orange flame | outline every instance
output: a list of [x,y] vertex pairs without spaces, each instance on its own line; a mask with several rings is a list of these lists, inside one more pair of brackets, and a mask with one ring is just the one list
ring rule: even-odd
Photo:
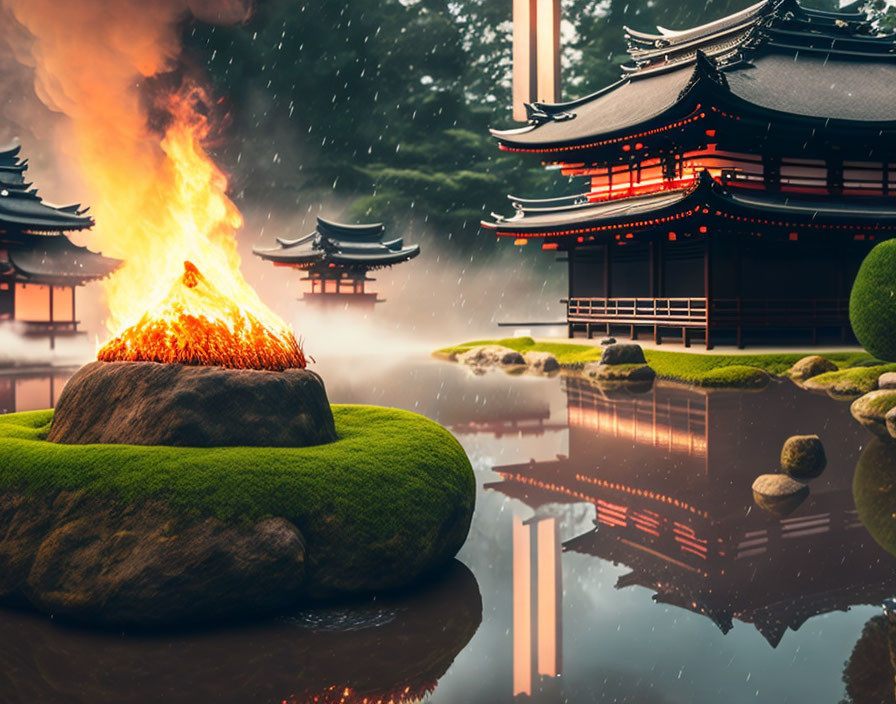
[[[225,338],[236,343],[251,330],[257,340],[283,342],[285,356],[275,366],[304,359],[287,324],[265,306],[241,274],[234,232],[243,224],[241,213],[227,195],[228,179],[204,150],[211,130],[208,115],[210,102],[197,84],[184,80],[154,102],[151,122],[146,103],[149,82],[157,98],[165,81],[176,84],[177,71],[156,82],[146,80],[177,68],[180,23],[188,10],[215,4],[196,0],[80,0],[76,3],[60,3],[55,0],[1,0],[33,35],[32,55],[37,93],[48,106],[69,116],[72,137],[61,144],[66,152],[74,147],[97,223],[89,244],[127,262],[105,285],[110,314],[106,325],[123,347],[118,348],[122,358],[170,358],[175,361],[201,338],[211,341],[210,330],[200,333],[182,321],[199,320],[229,328]],[[238,348],[249,357],[236,361],[237,350],[190,351],[189,362],[230,359],[229,366],[254,366],[255,342]],[[192,261],[215,293],[200,297],[201,284],[189,296],[180,280],[184,260]],[[170,350],[162,353],[157,347],[159,338],[142,335],[150,330],[184,333],[186,339],[169,340]],[[244,6],[239,0],[229,0],[227,7]],[[210,311],[212,301],[222,309]],[[151,345],[138,351],[137,344]]]
[[305,368],[306,360],[292,333],[288,331],[278,333],[263,325],[253,313],[227,299],[199,271],[193,263],[185,261],[183,274],[172,286],[161,307],[147,312],[136,325],[129,328],[103,346],[98,355],[99,361],[145,361],[274,370],[279,371],[289,368]]

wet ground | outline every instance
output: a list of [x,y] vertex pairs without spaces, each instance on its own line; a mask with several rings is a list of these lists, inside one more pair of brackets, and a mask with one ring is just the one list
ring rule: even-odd
[[[677,702],[894,702],[895,629],[886,623],[880,603],[896,593],[896,561],[866,530],[888,506],[855,506],[852,483],[860,457],[875,477],[892,465],[896,477],[896,458],[849,417],[848,405],[779,382],[760,392],[709,392],[662,384],[641,392],[603,391],[571,379],[510,378],[498,372],[476,377],[457,366],[421,358],[380,363],[333,359],[321,368],[332,401],[394,405],[422,413],[449,427],[466,447],[479,481],[476,513],[468,541],[447,575],[410,593],[337,608],[296,612],[259,625],[159,636],[90,633],[22,612],[0,611],[0,702],[402,702]],[[829,465],[804,502],[787,515],[774,515],[754,505],[750,487],[756,475],[776,470],[781,446],[788,435],[818,433],[825,445]],[[0,410],[44,408],[56,399],[67,374],[0,376]]]

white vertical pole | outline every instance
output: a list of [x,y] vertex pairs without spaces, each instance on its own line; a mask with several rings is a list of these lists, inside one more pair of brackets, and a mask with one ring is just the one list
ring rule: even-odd
[[522,122],[526,121],[525,103],[535,102],[537,93],[536,58],[536,34],[537,0],[513,0],[513,119]]
[[536,52],[537,74],[537,100],[541,102],[556,103],[560,101],[560,38],[561,0],[537,0],[536,24],[537,28],[537,48]]

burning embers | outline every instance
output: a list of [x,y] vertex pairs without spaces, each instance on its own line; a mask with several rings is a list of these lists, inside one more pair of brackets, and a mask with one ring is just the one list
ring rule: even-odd
[[120,361],[165,363],[276,371],[306,367],[306,359],[292,331],[259,301],[254,305],[239,305],[231,298],[225,295],[190,262],[184,261],[184,274],[176,280],[165,298],[142,315],[139,322],[125,330],[102,347],[98,354],[98,360],[108,362]]

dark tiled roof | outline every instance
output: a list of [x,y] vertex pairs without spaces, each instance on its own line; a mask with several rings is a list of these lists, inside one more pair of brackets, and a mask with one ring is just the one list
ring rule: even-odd
[[[823,121],[832,120],[869,125],[873,130],[886,126],[896,129],[896,105],[892,98],[896,77],[896,35],[878,35],[862,13],[827,13],[800,7],[795,0],[766,0],[739,13],[701,27],[678,32],[662,29],[654,35],[627,30],[633,64],[624,79],[585,98],[563,104],[535,104],[530,107],[530,126],[492,133],[506,146],[527,149],[582,145],[655,128],[693,111],[698,101],[737,105],[743,111],[791,115]],[[702,79],[709,93],[690,90]]]
[[869,203],[850,204],[828,199],[812,199],[804,196],[795,198],[785,194],[753,193],[746,194],[722,187],[705,170],[695,184],[687,188],[657,192],[645,195],[599,202],[587,202],[582,195],[575,204],[554,205],[549,201],[514,202],[516,213],[510,218],[495,217],[495,221],[483,221],[481,226],[509,235],[534,235],[569,231],[608,225],[623,225],[646,217],[656,219],[710,204],[722,212],[760,217],[780,217],[792,222],[829,223],[846,222],[854,225],[890,223],[896,224],[896,207],[887,204]]
[[262,258],[273,262],[303,267],[318,264],[331,264],[369,269],[389,266],[411,259],[419,254],[419,245],[403,246],[403,239],[399,238],[388,241],[383,241],[384,229],[383,224],[346,225],[318,218],[316,231],[294,240],[278,238],[278,248],[253,248],[253,253]]
[[94,220],[86,215],[87,209],[81,209],[80,205],[56,206],[44,202],[35,189],[30,189],[31,184],[25,181],[24,172],[27,168],[27,162],[19,159],[20,146],[12,146],[0,149],[0,227],[8,230],[45,231],[68,231],[85,229],[94,226]]
[[16,275],[17,280],[24,282],[52,284],[77,285],[90,281],[105,278],[121,265],[121,260],[106,257],[74,244],[64,235],[24,235],[17,238],[17,242],[7,245],[9,262]]

